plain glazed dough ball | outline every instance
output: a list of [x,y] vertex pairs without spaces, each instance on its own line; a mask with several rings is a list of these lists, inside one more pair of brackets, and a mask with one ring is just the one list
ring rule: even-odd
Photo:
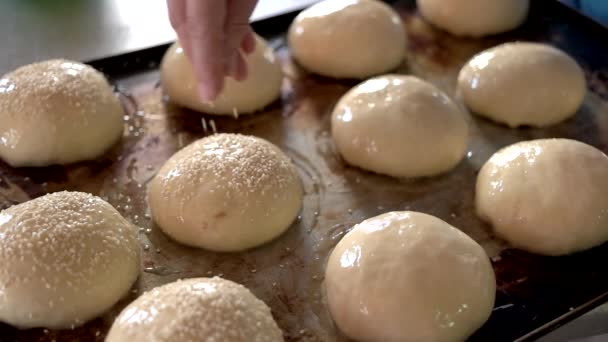
[[196,141],[173,155],[162,167],[149,186],[148,199],[153,218],[162,230],[174,239],[184,244],[216,251],[239,251],[255,247],[275,238],[284,232],[295,219],[302,205],[303,190],[298,173],[288,157],[274,145],[260,138],[236,134],[216,134]]
[[300,13],[289,28],[288,37],[289,45],[294,58],[309,71],[333,78],[353,78],[362,79],[389,71],[398,67],[404,59],[406,40],[404,28],[400,17],[392,8],[378,0],[325,0],[314,5]]
[[418,8],[424,18],[433,24],[455,35],[477,37],[496,34],[508,31],[516,28],[521,25],[528,15],[529,5],[529,0],[425,0],[417,0]]
[[583,71],[576,61],[565,53],[549,45],[534,43],[506,43],[482,52],[471,59],[461,70],[458,79],[458,89],[466,104],[475,113],[512,127],[524,125],[542,127],[557,123],[574,115],[583,102],[586,91],[586,83]]
[[11,207],[0,212],[0,290],[0,320],[20,328],[44,327],[61,329],[79,325],[104,313],[124,296],[138,277],[140,268],[139,245],[136,228],[123,218],[111,205],[97,197],[79,192],[60,192],[47,195]]
[[240,82],[228,77],[225,78],[224,88],[214,102],[203,102],[199,99],[197,91],[197,84],[192,66],[186,56],[182,47],[177,43],[173,44],[166,53],[161,63],[161,78],[163,86],[171,101],[179,105],[193,110],[210,114],[223,115],[229,115],[250,114],[262,109],[276,100],[280,95],[282,80],[283,76],[280,64],[273,51],[262,38],[256,35],[256,47],[254,52],[246,57],[248,68],[248,76],[246,80]]
[[505,239],[515,247],[535,253],[547,255],[563,255],[587,249],[599,245],[608,240],[608,157],[598,149],[577,141],[565,139],[544,139],[517,143],[504,148],[493,155],[482,168],[478,175],[476,189],[476,208],[479,216],[493,225],[496,235]]
[[492,312],[495,295],[495,276],[488,257],[483,248],[465,234],[436,217],[421,213],[405,211],[388,213],[368,219],[357,225],[340,241],[331,254],[327,265],[325,283],[330,311],[338,327],[350,338],[360,341],[414,342],[421,341],[449,342],[463,341],[484,324]]
[[457,165],[464,155],[468,140],[468,126],[464,114],[448,96],[431,84],[411,76],[387,75],[368,80],[353,88],[340,99],[333,112],[331,129],[333,139],[339,152],[348,163],[371,171],[396,177],[409,177],[432,176],[448,171]]
[[119,101],[105,77],[90,66],[66,60],[52,60],[43,62],[27,65],[3,76],[0,80],[0,157],[12,166],[45,166],[55,164],[64,164],[93,159],[101,155],[119,140],[123,132],[123,111]]
[[237,342],[278,342],[283,341],[282,333],[273,318],[270,310],[266,304],[257,298],[244,286],[215,276],[214,278],[197,278],[178,281],[161,286],[145,293],[124,309],[112,326],[105,342],[151,342],[214,341]]

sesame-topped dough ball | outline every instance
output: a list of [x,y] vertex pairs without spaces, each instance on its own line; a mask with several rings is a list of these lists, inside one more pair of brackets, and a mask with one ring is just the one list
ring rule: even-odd
[[496,284],[492,266],[483,248],[460,230],[433,216],[417,212],[406,211],[386,213],[366,220],[357,225],[342,238],[330,255],[325,275],[325,284],[330,312],[338,327],[349,337],[358,341],[410,342],[429,341],[443,342],[464,341],[485,323],[490,315],[494,304]]
[[529,5],[529,0],[438,0],[417,0],[418,8],[424,18],[433,24],[453,34],[461,36],[470,36],[477,37],[496,34],[508,31],[516,28],[521,25],[528,15]]
[[216,134],[196,141],[173,155],[162,167],[149,186],[148,199],[153,218],[162,230],[174,239],[188,245],[216,251],[239,251],[258,246],[277,237],[289,227],[296,217],[302,205],[303,190],[298,173],[288,157],[276,146],[260,138],[236,134]]
[[577,252],[597,246],[608,241],[608,156],[596,148],[578,141],[567,139],[541,139],[516,143],[504,148],[495,153],[483,166],[478,175],[476,187],[476,209],[479,216],[492,225],[496,234],[518,248],[535,253],[554,256]]
[[368,80],[354,87],[341,98],[333,110],[331,127],[332,137],[339,152],[349,164],[371,171],[396,177],[404,178],[432,176],[448,171],[457,165],[464,155],[468,140],[468,126],[464,114],[448,96],[430,83],[411,76],[385,75]]
[[377,0],[325,0],[313,5],[299,14],[289,28],[288,39],[290,50],[297,62],[309,71],[333,78],[350,78],[363,79],[386,72],[398,67],[405,57],[406,37],[403,24],[398,14],[389,5]]
[[475,113],[500,123],[513,127],[524,125],[542,127],[558,123],[574,115],[583,102],[586,92],[586,82],[583,70],[574,59],[561,50],[546,44],[517,42],[503,44],[484,51],[475,56],[461,69],[458,79],[458,90],[467,106]]
[[181,280],[158,287],[142,295],[123,310],[110,329],[106,342],[153,342],[214,341],[237,342],[278,342],[283,341],[282,333],[273,318],[269,307],[262,301],[257,298],[244,286],[218,277],[212,278],[197,278]]
[[276,100],[280,95],[283,76],[280,63],[276,57],[273,50],[264,39],[256,34],[256,46],[254,52],[245,57],[248,68],[248,76],[246,80],[238,81],[226,76],[223,90],[213,102],[201,102],[197,92],[197,84],[192,66],[179,42],[173,44],[165,54],[161,64],[161,78],[164,89],[169,96],[171,102],[193,110],[210,114],[223,115],[229,115],[250,114],[262,109]]
[[127,293],[138,276],[140,267],[139,246],[136,228],[123,218],[110,204],[95,196],[79,192],[57,192],[0,211],[0,321],[22,328],[42,327],[59,329],[77,326],[105,312]]
[[123,131],[123,110],[119,101],[105,77],[90,66],[75,62],[57,59],[24,66],[0,78],[0,157],[12,166],[44,166],[54,164],[63,164],[94,159],[102,154],[120,139]]

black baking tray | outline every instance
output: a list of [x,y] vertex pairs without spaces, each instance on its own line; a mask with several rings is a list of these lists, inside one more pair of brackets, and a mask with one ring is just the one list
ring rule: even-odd
[[[533,1],[529,18],[519,29],[502,35],[481,39],[458,38],[426,26],[422,35],[417,29],[422,21],[416,10],[415,0],[389,1],[401,14],[408,29],[408,49],[412,62],[398,70],[407,73],[423,70],[427,78],[449,93],[453,93],[456,72],[469,57],[485,48],[504,42],[518,40],[547,42],[561,48],[575,58],[585,70],[593,100],[593,105],[587,104],[574,119],[546,130],[531,129],[507,130],[477,117],[476,121],[483,133],[500,135],[500,146],[519,140],[550,136],[566,136],[587,142],[608,153],[608,130],[597,118],[605,115],[608,123],[608,29],[557,1]],[[491,258],[497,277],[497,294],[495,308],[488,322],[471,337],[470,341],[532,341],[608,300],[608,244],[590,250],[565,257],[543,257],[508,248]],[[31,197],[66,188],[97,192],[110,182],[105,169],[120,169],[125,163],[121,156],[130,154],[131,150],[113,151],[100,161],[65,167],[13,169],[4,164],[0,165],[1,186],[16,184]],[[168,44],[147,49],[87,62],[105,73],[123,95],[123,99],[130,116],[136,119],[139,103],[136,88],[158,89],[158,66]],[[136,294],[122,301],[110,314],[73,330],[55,332],[44,329],[19,330],[0,323],[0,341],[102,341],[113,318]],[[357,82],[332,80],[299,72],[293,85],[314,104],[308,115],[316,117],[324,125],[333,105],[339,96]],[[302,328],[289,326],[297,322],[298,300],[282,299],[288,310],[277,309],[273,301],[263,297],[274,289],[261,290],[265,285],[255,280],[253,275],[242,276],[225,271],[228,276],[249,286],[269,303],[288,340],[324,340],[312,330],[298,335]],[[281,51],[284,61],[290,59],[284,35],[295,14],[291,13],[252,24],[257,33],[267,38],[277,51]],[[280,104],[275,104],[258,116],[273,115],[292,119],[303,101],[296,95],[284,94]],[[175,134],[187,131],[189,140],[207,134],[192,128],[201,118],[193,113],[178,113],[186,116],[175,127]],[[238,124],[217,118],[218,126],[233,131],[256,134],[256,121],[245,119]],[[457,171],[469,177],[462,184],[463,202],[471,201],[473,195],[472,182],[479,168],[461,168]],[[377,212],[366,210],[366,215],[347,221],[351,223],[389,209],[403,208],[403,203],[390,202],[377,208]],[[460,227],[473,218],[472,213],[458,217],[440,217]],[[267,248],[290,241],[306,234],[291,232]],[[126,212],[119,199],[110,196],[110,200],[126,217],[133,214]],[[4,207],[22,200],[5,195]],[[144,279],[137,285],[140,290],[147,290],[152,285]],[[96,187],[86,184],[86,176],[104,184]],[[264,253],[263,249],[242,255],[254,258]],[[189,270],[188,276],[210,275],[208,269],[203,273]],[[345,169],[352,176],[368,177],[362,172]],[[454,211],[472,209],[464,205],[445,203],[457,207]],[[340,225],[338,234],[332,226],[331,233],[340,236],[347,227]],[[374,178],[371,182],[394,182],[375,176],[368,176]],[[125,183],[125,191],[142,191]],[[136,224],[153,227],[151,222],[145,221]],[[327,87],[327,92],[310,89]],[[144,264],[155,257],[144,257]],[[434,71],[426,73],[429,64]],[[282,315],[295,315],[288,320]],[[170,275],[160,282],[172,280]],[[445,213],[442,208],[433,213]],[[153,235],[149,240],[161,239]]]

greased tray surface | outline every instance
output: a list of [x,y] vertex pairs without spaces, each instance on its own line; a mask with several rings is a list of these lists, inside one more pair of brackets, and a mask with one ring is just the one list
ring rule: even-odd
[[[396,1],[393,6],[401,13],[408,31],[408,59],[396,72],[417,75],[432,82],[453,96],[458,70],[475,53],[504,41],[521,40],[550,42],[571,54],[585,69],[590,88],[584,105],[573,119],[546,129],[509,129],[476,117],[470,117],[472,132],[467,155],[455,170],[439,177],[407,181],[372,174],[346,165],[336,153],[329,132],[329,119],[333,105],[357,81],[338,81],[307,74],[291,61],[283,33],[293,16],[289,15],[256,24],[256,30],[268,38],[280,57],[286,75],[280,100],[258,114],[239,118],[206,116],[166,104],[159,82],[158,63],[166,46],[91,62],[108,74],[120,90],[126,113],[124,139],[100,160],[67,166],[13,169],[4,163],[0,164],[0,204],[4,208],[53,191],[74,190],[90,192],[105,198],[140,229],[143,260],[142,273],[132,292],[104,316],[72,330],[52,331],[41,329],[19,330],[0,323],[0,341],[103,341],[114,317],[141,292],[180,278],[219,275],[246,285],[270,306],[288,341],[320,341],[345,340],[334,327],[326,307],[322,289],[325,262],[331,249],[352,226],[362,220],[387,211],[409,209],[433,214],[461,229],[479,242],[492,258],[498,284],[496,306],[490,320],[472,337],[471,341],[508,341],[534,338],[608,299],[608,245],[567,257],[552,258],[533,255],[512,249],[493,237],[490,228],[475,216],[473,204],[475,177],[480,167],[497,149],[517,141],[548,137],[566,137],[584,141],[608,153],[608,31],[556,2],[533,2],[532,12],[526,24],[517,31],[488,39],[468,39],[452,37],[427,25],[416,12],[414,1]],[[186,144],[211,133],[214,125],[219,132],[237,132],[260,136],[278,145],[292,158],[300,173],[306,191],[302,215],[283,236],[264,246],[244,253],[222,254],[185,247],[169,239],[151,221],[145,198],[146,186],[165,160]]]

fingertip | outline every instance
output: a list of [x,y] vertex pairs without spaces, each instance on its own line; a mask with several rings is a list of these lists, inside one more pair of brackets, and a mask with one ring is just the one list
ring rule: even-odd
[[237,56],[237,60],[236,75],[235,79],[238,81],[243,81],[247,79],[248,73],[248,67],[245,58],[239,53]]
[[211,102],[215,100],[218,96],[220,92],[223,85],[222,83],[216,84],[210,84],[206,83],[208,84],[199,84],[197,89],[200,100],[204,102]]
[[238,52],[233,53],[226,64],[225,72],[227,76],[237,79],[238,75]]

